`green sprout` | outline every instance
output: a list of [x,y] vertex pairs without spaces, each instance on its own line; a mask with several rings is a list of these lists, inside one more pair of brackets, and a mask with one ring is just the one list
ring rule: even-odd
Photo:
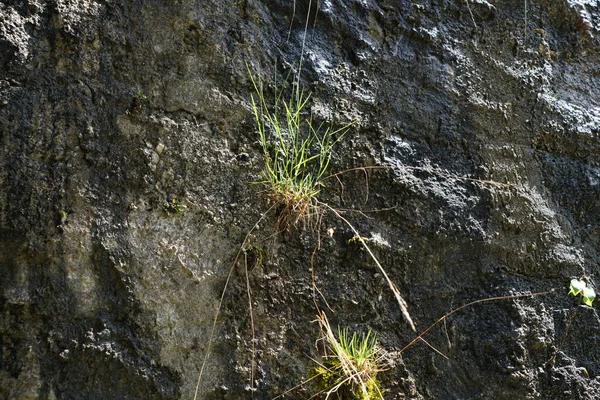
[[147,97],[144,93],[141,88],[139,88],[135,96],[132,100],[130,107],[126,110],[126,114],[137,114],[141,112],[143,110]]
[[347,240],[347,244],[360,244],[364,242],[369,240],[368,238],[358,235],[354,235],[353,237]]
[[147,98],[147,96],[146,96],[141,88],[139,88],[137,92],[136,97],[137,98],[140,100],[146,100]]
[[181,201],[174,198],[172,198],[172,199],[164,201],[162,207],[163,205],[163,210],[168,214],[173,214],[178,215],[182,214],[185,208]]
[[243,248],[242,251],[249,265],[251,270],[257,267],[261,266],[265,258],[269,256],[269,254],[263,247],[256,245],[252,245]]
[[577,296],[581,294],[581,298],[583,303],[591,307],[594,300],[596,296],[594,289],[588,286],[584,280],[578,279],[572,279],[570,283],[570,288],[569,295]]

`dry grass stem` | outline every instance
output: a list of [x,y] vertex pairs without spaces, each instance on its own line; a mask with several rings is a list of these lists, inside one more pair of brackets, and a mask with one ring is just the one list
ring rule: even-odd
[[335,214],[339,218],[346,223],[357,237],[359,238],[361,244],[367,251],[386,280],[398,303],[401,311],[407,322],[413,331],[416,332],[416,328],[408,310],[408,306],[406,302],[402,297],[396,286],[391,280],[385,270],[379,262],[370,248],[360,234],[353,225],[336,210],[325,203],[320,203]]

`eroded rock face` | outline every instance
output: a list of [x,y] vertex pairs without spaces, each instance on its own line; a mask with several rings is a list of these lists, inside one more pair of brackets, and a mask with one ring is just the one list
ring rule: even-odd
[[[566,295],[569,278],[585,276],[597,283],[600,247],[600,140],[599,7],[594,1],[320,1],[149,1],[4,1],[0,6],[0,183],[0,275],[0,398],[193,399],[221,292],[245,236],[271,205],[257,181],[263,162],[251,108],[248,68],[273,88],[272,77],[295,71],[312,95],[309,105],[317,120],[334,118],[340,124],[356,121],[335,151],[331,171],[364,166],[394,166],[390,169],[349,172],[325,187],[319,198],[336,208],[361,210],[344,214],[365,237],[405,299],[418,329],[424,329],[451,309],[480,298],[558,289],[549,295],[481,303],[456,313],[426,337],[448,360],[420,342],[398,356],[397,352],[414,337],[379,271],[365,252],[347,242],[354,233],[330,212],[324,215],[319,233],[299,228],[274,236],[276,216],[268,214],[249,238],[268,253],[260,266],[248,251],[239,258],[228,283],[198,399],[251,398],[270,399],[301,383],[319,356],[311,261],[317,288],[316,301],[334,323],[360,331],[374,329],[382,347],[396,357],[392,368],[380,376],[387,398],[434,399],[594,399],[600,392],[600,320],[595,309],[580,307]],[[286,398],[308,398],[320,389],[308,385],[286,394]],[[248,264],[253,309],[254,357],[245,272]]]

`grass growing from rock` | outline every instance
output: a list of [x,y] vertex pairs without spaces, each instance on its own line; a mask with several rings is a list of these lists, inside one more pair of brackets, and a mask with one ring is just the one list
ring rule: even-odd
[[307,221],[312,216],[319,215],[319,208],[316,198],[324,184],[323,179],[329,167],[333,148],[346,134],[351,123],[335,130],[331,124],[322,123],[315,127],[311,116],[306,114],[306,106],[311,94],[305,96],[299,89],[287,101],[282,96],[283,89],[276,93],[272,106],[267,104],[262,84],[249,73],[255,91],[251,98],[259,139],[265,160],[265,166],[258,182],[265,187],[268,196],[281,205],[278,218],[278,228],[283,231],[302,220]]
[[[276,93],[272,105],[267,102],[262,84],[248,71],[254,90],[251,96],[251,103],[264,161],[264,167],[257,182],[264,187],[266,194],[274,202],[247,233],[229,271],[214,318],[203,363],[200,369],[194,399],[196,399],[205,366],[210,354],[216,326],[225,294],[234,269],[239,261],[243,260],[250,317],[252,354],[250,380],[250,391],[254,390],[254,365],[255,341],[249,270],[262,262],[262,251],[255,254],[256,246],[251,243],[250,237],[262,221],[274,211],[277,216],[277,232],[271,237],[296,225],[301,221],[319,231],[321,218],[328,212],[351,229],[355,242],[365,249],[385,278],[399,305],[402,313],[411,329],[416,333],[416,327],[408,311],[408,305],[361,234],[345,216],[345,212],[320,201],[318,197],[327,180],[354,171],[401,168],[427,171],[445,177],[504,187],[511,185],[497,182],[457,176],[446,172],[419,167],[397,166],[375,166],[354,168],[332,174],[328,172],[334,146],[345,136],[351,124],[335,129],[329,124],[322,123],[315,127],[307,107],[311,95],[304,95],[296,86],[296,91],[288,101],[283,98],[283,88]],[[311,269],[313,276],[313,295],[325,341],[330,354],[322,364],[314,370],[312,378],[322,383],[327,398],[335,392],[344,398],[354,398],[363,400],[384,398],[376,375],[388,366],[377,347],[374,338],[369,334],[361,337],[355,334],[350,337],[347,331],[339,330],[337,337],[332,331],[324,315],[317,305],[315,293],[323,294],[315,287],[313,256],[319,248],[320,238],[311,257]],[[550,292],[514,295],[477,300],[453,310],[432,324],[401,350],[400,354],[418,341],[423,342],[443,357],[448,358],[422,338],[430,329],[464,307],[488,301],[546,294]],[[305,381],[276,398],[280,397],[309,382]]]
[[369,330],[366,335],[359,335],[355,332],[350,336],[347,329],[338,328],[338,334],[335,335],[324,313],[321,313],[317,319],[324,335],[323,339],[330,354],[325,356],[325,361],[313,370],[317,383],[324,388],[323,392],[327,397],[336,392],[343,398],[351,398],[359,400],[368,400],[383,399],[383,391],[377,378],[377,374],[386,369],[387,365],[383,357],[383,353],[378,346],[375,335]]
[[[300,221],[310,224],[316,220],[314,227],[318,232],[322,216],[328,211],[351,229],[354,235],[354,241],[364,248],[382,273],[395,296],[404,317],[412,330],[416,332],[416,328],[409,313],[407,304],[362,235],[344,215],[344,211],[339,210],[319,200],[318,196],[326,180],[352,171],[399,168],[425,170],[441,176],[510,188],[509,184],[456,176],[445,172],[417,167],[405,167],[379,166],[355,168],[333,174],[328,173],[333,147],[347,134],[350,124],[336,130],[329,125],[313,126],[313,121],[306,109],[311,95],[304,96],[299,90],[290,100],[283,100],[282,90],[275,95],[275,100],[271,106],[267,103],[262,85],[250,74],[255,93],[251,94],[251,103],[265,163],[257,183],[265,187],[266,195],[274,201],[270,208],[261,215],[259,219],[247,233],[233,262],[222,293],[212,326],[205,355],[198,378],[194,399],[196,399],[205,366],[210,354],[217,322],[230,279],[239,260],[243,258],[252,334],[252,350],[250,390],[254,390],[254,367],[255,339],[250,284],[248,277],[249,269],[261,263],[262,255],[253,253],[256,248],[250,241],[251,235],[273,210],[277,213],[278,234],[294,226]],[[375,338],[368,334],[361,337],[355,334],[351,336],[344,330],[339,330],[337,337],[330,328],[325,316],[320,310],[315,299],[320,324],[329,353],[324,362],[314,369],[312,378],[320,382],[326,389],[317,394],[325,393],[327,398],[335,392],[343,397],[365,400],[384,398],[376,376],[388,366],[376,344]],[[443,357],[448,358],[425,340],[423,336],[435,326],[451,315],[468,306],[484,302],[547,294],[548,292],[503,296],[477,300],[457,308],[443,316],[418,335],[397,354],[400,354],[420,340]],[[303,382],[276,398],[281,397],[308,382]],[[311,259],[314,292],[319,292],[314,283],[314,266]],[[319,249],[318,241],[313,254]]]

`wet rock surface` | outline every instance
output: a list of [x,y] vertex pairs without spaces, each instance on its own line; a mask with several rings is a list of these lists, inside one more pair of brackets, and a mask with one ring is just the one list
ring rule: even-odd
[[[232,271],[197,398],[207,399],[274,398],[302,382],[320,355],[314,298],[333,324],[377,333],[380,345],[395,358],[391,369],[379,375],[388,399],[595,399],[600,391],[600,320],[596,311],[567,296],[569,279],[587,276],[594,285],[600,271],[600,77],[599,48],[600,11],[596,2],[580,0],[542,1],[231,1],[24,1],[0,3],[0,350],[0,398],[172,399],[193,398],[216,310],[232,264],[247,233],[272,205],[257,181],[263,162],[251,108],[248,68],[274,89],[273,77],[300,72],[301,83],[312,95],[309,105],[316,119],[355,123],[335,150],[331,172],[366,166],[394,167],[350,172],[327,184],[319,198],[343,213],[363,235],[402,294],[419,331],[452,309],[480,298],[557,290],[547,295],[479,303],[454,314],[425,337],[445,358],[421,342],[398,354],[414,337],[381,274],[366,253],[348,242],[353,231],[331,213],[325,213],[319,232],[297,228],[275,236],[276,217],[269,213],[249,238],[266,252],[262,264],[248,251]],[[320,390],[308,384],[284,397],[306,399]],[[248,306],[245,266],[252,297],[254,343]],[[314,281],[322,294],[314,294],[310,261],[314,262]]]

